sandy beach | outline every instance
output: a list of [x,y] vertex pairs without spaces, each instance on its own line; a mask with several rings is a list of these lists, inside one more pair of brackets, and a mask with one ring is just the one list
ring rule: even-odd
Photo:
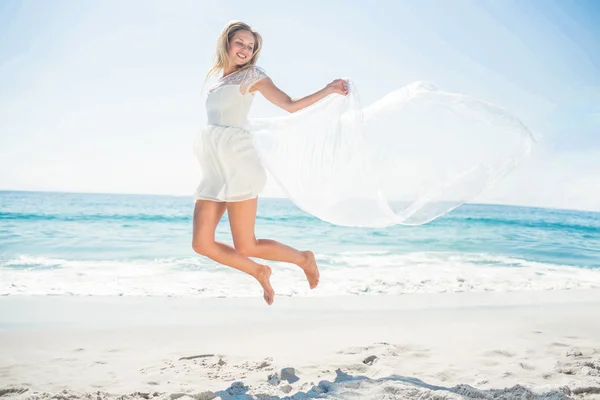
[[537,292],[420,294],[397,296],[347,296],[323,298],[278,298],[272,307],[265,306],[260,298],[199,299],[158,297],[119,297],[7,296],[0,299],[0,396],[6,398],[110,398],[283,399],[333,398],[394,399],[600,399],[600,290],[580,291],[541,291]]

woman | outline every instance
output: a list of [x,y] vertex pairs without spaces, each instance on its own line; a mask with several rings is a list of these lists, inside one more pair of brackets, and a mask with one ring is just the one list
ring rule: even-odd
[[[196,149],[196,153],[202,168],[203,178],[196,192],[193,227],[193,250],[217,262],[237,269],[253,276],[263,288],[265,301],[271,306],[274,299],[274,291],[270,283],[271,270],[269,266],[257,263],[248,257],[253,257],[296,264],[304,271],[311,289],[317,288],[319,280],[319,271],[312,251],[300,251],[271,239],[256,239],[254,231],[258,196],[265,184],[266,174],[253,144],[251,134],[243,129],[255,92],[259,92],[268,100],[279,107],[292,113],[307,107],[331,94],[347,95],[348,91],[346,81],[339,79],[332,82],[318,92],[300,99],[293,100],[276,86],[256,64],[262,45],[262,37],[248,25],[241,22],[232,22],[225,27],[218,40],[215,63],[209,74],[221,70],[224,74],[209,91],[207,100],[208,126],[201,134]],[[234,246],[215,241],[215,229],[227,209]]]
[[[365,109],[351,80],[337,79],[312,95],[294,100],[277,88],[256,63],[262,46],[262,37],[249,26],[239,21],[226,25],[218,41],[215,63],[210,73],[222,70],[224,74],[209,91],[207,101],[208,125],[200,134],[195,150],[203,175],[197,190],[194,217],[193,246],[195,251],[216,261],[248,273],[257,279],[263,288],[265,301],[272,305],[274,292],[269,281],[272,269],[247,258],[252,257],[294,263],[304,270],[310,287],[314,289],[320,280],[313,252],[297,250],[272,240],[255,238],[254,229],[258,196],[266,182],[266,168],[296,206],[322,220],[337,225],[360,227],[383,227],[395,225],[423,225],[471,200],[512,171],[530,151],[533,141],[531,133],[518,118],[494,105],[466,95],[441,91],[430,84],[419,82],[394,90]],[[290,113],[283,117],[248,120],[248,113],[257,90],[269,101]],[[214,241],[215,229],[226,209],[229,215],[234,247]]]

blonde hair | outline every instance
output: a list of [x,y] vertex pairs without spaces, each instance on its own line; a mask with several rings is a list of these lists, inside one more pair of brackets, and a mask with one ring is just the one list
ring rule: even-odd
[[207,78],[212,74],[224,69],[228,64],[228,55],[230,42],[235,34],[237,32],[243,30],[249,31],[253,34],[255,41],[253,53],[251,59],[239,69],[243,69],[255,65],[261,51],[263,42],[262,37],[258,32],[245,23],[240,21],[231,21],[223,29],[217,41],[216,51],[214,57],[213,65],[207,74]]

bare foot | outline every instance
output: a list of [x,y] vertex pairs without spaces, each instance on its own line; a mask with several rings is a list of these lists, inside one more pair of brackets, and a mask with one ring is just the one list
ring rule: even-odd
[[305,259],[299,266],[303,269],[308,281],[310,288],[313,289],[317,287],[319,280],[320,275],[313,252],[309,251],[304,251],[303,254]]
[[268,305],[272,305],[273,304],[275,292],[271,285],[270,280],[271,275],[272,271],[270,267],[265,265],[260,265],[264,268],[257,274],[256,278],[262,287],[264,292],[263,296]]

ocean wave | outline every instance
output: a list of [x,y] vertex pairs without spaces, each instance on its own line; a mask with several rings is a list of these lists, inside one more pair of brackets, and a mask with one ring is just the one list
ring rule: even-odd
[[527,220],[515,220],[495,218],[477,217],[465,217],[461,219],[463,221],[471,226],[481,225],[490,228],[494,226],[523,227],[521,228],[533,228],[545,231],[550,230],[571,231],[581,233],[597,233],[600,228],[600,221],[588,220],[576,222],[562,221]]
[[[11,212],[0,212],[0,220],[17,222],[24,221],[42,221],[65,222],[156,222],[179,223],[192,221],[192,214],[178,214],[172,215],[137,213],[126,214],[106,213],[81,213],[77,214],[59,213],[33,213]],[[269,216],[257,215],[256,220],[261,221],[279,223],[299,222],[314,221],[313,217],[301,215],[281,216]],[[227,220],[227,215],[225,215],[223,220]]]
[[[278,295],[289,296],[395,295],[419,293],[545,290],[583,289],[600,288],[600,269],[550,264],[491,254],[420,252],[397,254],[382,251],[316,254],[321,271],[321,282],[317,290],[310,290],[299,267],[284,263],[270,263],[273,269],[272,283]],[[23,255],[0,261],[0,295],[165,296],[200,297],[244,297],[260,295],[260,287],[250,276],[228,267],[222,266],[202,257],[170,258],[147,260],[76,260]]]
[[126,221],[159,222],[178,222],[191,221],[191,215],[174,215],[170,216],[162,214],[109,214],[103,214],[99,213],[93,214],[71,214],[61,213],[57,214],[43,213],[0,212],[0,220],[27,221],[57,221],[70,222],[111,221]]

